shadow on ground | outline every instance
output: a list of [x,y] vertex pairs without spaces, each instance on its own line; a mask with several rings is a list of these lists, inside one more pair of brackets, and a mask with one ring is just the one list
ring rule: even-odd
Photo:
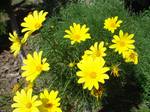
[[128,74],[124,74],[125,76],[123,77],[121,76],[117,78],[111,77],[109,82],[107,83],[108,89],[106,91],[108,96],[106,96],[102,99],[105,99],[102,101],[103,103],[104,108],[98,112],[130,112],[130,110],[134,107],[136,107],[141,103],[142,99],[142,95],[143,91],[140,85],[140,84],[135,76],[136,76],[134,70],[134,66],[132,65],[128,66],[126,66],[126,70]]

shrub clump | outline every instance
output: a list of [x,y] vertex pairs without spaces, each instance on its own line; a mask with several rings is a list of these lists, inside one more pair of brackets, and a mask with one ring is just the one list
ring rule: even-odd
[[[46,75],[40,75],[35,84],[35,90],[39,93],[43,88],[47,88],[53,90],[57,89],[60,93],[61,99],[61,107],[63,111],[68,112],[73,111],[75,112],[92,111],[96,112],[103,107],[104,111],[126,112],[130,111],[132,108],[137,106],[142,102],[148,106],[150,106],[150,99],[149,95],[150,87],[149,64],[150,60],[149,47],[149,32],[150,26],[148,25],[150,18],[150,12],[148,11],[140,15],[141,16],[132,15],[126,10],[124,9],[124,5],[122,1],[118,0],[113,1],[111,0],[106,2],[105,0],[97,0],[88,4],[83,3],[73,4],[61,9],[60,14],[55,17],[49,18],[42,29],[40,34],[30,39],[30,43],[34,50],[42,49],[45,57],[47,57],[47,61],[51,66],[51,70],[47,73],[42,73]],[[88,58],[94,48],[98,48],[98,43],[95,42],[99,42],[99,46],[103,49],[103,53],[102,57],[97,58],[93,62],[93,57]],[[116,28],[111,30],[109,25],[103,29],[105,20],[110,17],[115,17],[110,19],[108,19],[116,22],[119,17],[119,20]],[[88,73],[90,71],[94,71],[90,76],[91,78],[95,78],[97,73],[101,73],[102,79],[100,78],[95,81],[86,83],[86,80],[90,80],[84,76],[84,72]],[[127,49],[121,48],[121,46],[116,45],[118,41],[121,42],[122,36],[128,38],[127,43],[124,43]],[[80,30],[85,33],[81,35],[85,38],[81,38],[82,41],[78,40],[80,35],[74,36],[73,31],[76,33],[80,32]],[[95,68],[100,65],[103,70],[103,73],[97,69],[92,68],[94,66]],[[86,90],[82,90],[82,85],[76,83],[84,83],[84,88],[89,88]],[[129,53],[134,54],[134,58],[130,58]],[[129,49],[131,52],[126,53]],[[97,100],[92,96],[96,96]],[[70,30],[71,31],[67,30],[70,26]],[[105,29],[110,29],[110,32]],[[126,62],[133,62],[131,63],[124,63]],[[124,32],[130,32],[128,34]],[[89,90],[92,90],[90,94]],[[138,55],[139,57],[139,63],[138,60]],[[81,30],[79,26],[80,26],[81,24]],[[136,43],[133,45],[134,41]],[[72,27],[72,23],[74,23]],[[71,39],[71,43],[69,39]],[[81,78],[79,81],[79,77]]]

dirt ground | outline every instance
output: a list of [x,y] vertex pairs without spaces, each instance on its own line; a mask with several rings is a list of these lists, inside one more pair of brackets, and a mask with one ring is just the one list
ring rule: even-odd
[[11,112],[10,106],[12,101],[12,96],[13,96],[15,92],[14,89],[17,89],[13,87],[18,84],[18,79],[20,79],[20,70],[21,60],[20,62],[19,58],[14,58],[14,57],[9,51],[5,50],[4,51],[0,53],[0,112]]
[[6,95],[7,92],[8,94],[12,92],[12,89],[15,83],[17,83],[17,79],[21,78],[20,77],[20,61],[19,59],[14,57],[9,51],[3,51],[0,55],[0,94],[1,96]]

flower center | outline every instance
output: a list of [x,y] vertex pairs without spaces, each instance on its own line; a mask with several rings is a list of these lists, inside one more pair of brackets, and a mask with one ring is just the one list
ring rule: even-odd
[[110,26],[113,27],[115,27],[115,23],[113,22],[111,22]]
[[30,109],[32,106],[32,104],[30,102],[26,104],[26,108]]
[[39,29],[41,26],[41,24],[37,23],[34,25],[35,29]]
[[97,50],[96,53],[97,58],[98,57],[101,56],[101,52]]
[[52,108],[53,104],[52,103],[48,103],[44,105],[46,106],[44,107],[48,108]]
[[97,75],[96,76],[96,72],[92,72],[89,74],[90,78],[95,79]]
[[125,42],[124,41],[120,41],[119,45],[122,47],[126,46],[125,45]]
[[81,36],[79,34],[75,34],[74,37],[74,39],[78,40],[78,38],[79,40]]
[[42,67],[43,66],[39,65],[37,67],[36,65],[36,70],[40,72],[42,71]]

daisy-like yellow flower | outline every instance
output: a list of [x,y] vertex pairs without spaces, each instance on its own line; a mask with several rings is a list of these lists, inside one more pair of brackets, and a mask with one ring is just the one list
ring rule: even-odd
[[42,56],[42,51],[38,52],[40,53],[35,52],[34,51],[33,56],[30,54],[27,55],[27,59],[23,59],[23,61],[24,65],[20,68],[25,71],[21,74],[23,76],[21,77],[26,77],[26,80],[32,82],[33,82],[34,79],[43,71],[48,71],[49,69],[49,64],[47,63],[46,62],[47,59],[46,58],[42,59],[41,60]]
[[60,98],[56,96],[58,96],[58,91],[55,91],[53,90],[49,93],[47,89],[45,89],[43,93],[40,94],[40,98],[42,102],[42,104],[39,109],[40,109],[41,112],[62,112],[61,108],[60,107]]
[[73,26],[70,26],[70,30],[65,30],[66,34],[67,33],[64,37],[65,38],[69,38],[71,40],[71,44],[74,44],[76,42],[80,43],[81,41],[85,41],[86,39],[90,39],[91,38],[89,33],[87,33],[89,30],[89,28],[86,28],[86,25],[81,26],[80,24],[73,23]]
[[[39,12],[36,10],[34,11],[32,12],[34,13],[29,13],[27,17],[24,18],[24,22],[21,23],[21,26],[25,28],[22,29],[22,32],[26,32],[26,34],[24,35],[29,35],[35,31],[40,29],[42,27],[42,23],[45,21],[46,17],[46,16],[48,13],[49,12],[44,12],[43,10]],[[24,42],[25,41],[28,39],[26,38],[30,36],[26,36],[24,38]]]
[[111,69],[111,73],[114,77],[118,77],[119,75],[119,70],[120,72],[119,65],[121,64],[116,64],[118,65],[113,65]]
[[129,50],[123,53],[123,57],[125,58],[125,62],[133,62],[134,64],[138,64],[138,56],[137,52],[136,52],[132,50]]
[[92,56],[93,58],[93,59],[97,57],[103,58],[102,57],[106,56],[105,50],[106,52],[106,47],[104,47],[104,42],[103,41],[98,44],[98,42],[94,42],[96,43],[90,47],[90,50],[86,50],[84,53],[83,58],[82,56],[83,59],[89,56]]
[[130,34],[126,33],[124,34],[122,30],[119,31],[119,37],[118,35],[114,35],[113,38],[112,42],[115,43],[108,48],[116,49],[115,50],[115,52],[118,52],[120,54],[130,49],[134,49],[136,47],[132,44],[136,41],[134,39],[133,41],[134,34]]
[[15,103],[12,104],[12,107],[16,109],[13,110],[13,112],[40,112],[38,108],[42,103],[40,100],[37,100],[38,96],[34,95],[33,97],[32,94],[32,89],[31,89],[27,91],[26,92],[23,88],[20,93],[18,90],[16,93],[16,95],[13,99]]
[[83,89],[84,87],[84,89],[88,88],[90,91],[94,86],[97,90],[99,87],[99,83],[105,84],[104,83],[106,82],[103,80],[108,79],[109,79],[109,77],[106,73],[109,69],[108,67],[104,67],[105,63],[104,59],[102,58],[97,58],[93,59],[93,58],[89,56],[89,57],[80,61],[77,65],[77,67],[81,70],[76,73],[79,78],[78,83],[81,84],[79,83],[84,83]]
[[10,36],[9,39],[12,43],[12,45],[10,47],[11,53],[13,53],[15,57],[20,53],[21,46],[21,42],[15,30],[12,35],[10,32],[9,35]]
[[120,28],[120,24],[123,22],[120,20],[118,20],[118,16],[114,16],[116,17],[112,17],[105,20],[104,24],[104,28],[107,29],[113,33],[114,33],[114,32],[119,26]]

